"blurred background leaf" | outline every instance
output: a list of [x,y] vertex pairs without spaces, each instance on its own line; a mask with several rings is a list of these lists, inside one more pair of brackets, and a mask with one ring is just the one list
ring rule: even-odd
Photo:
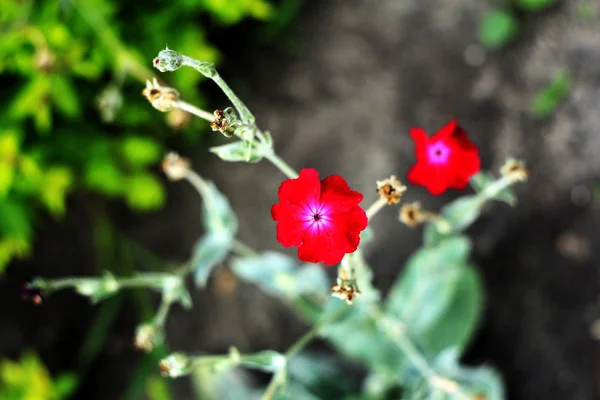
[[[153,170],[164,154],[169,132],[181,132],[184,140],[197,140],[205,124],[186,116],[161,114],[152,109],[140,94],[146,80],[157,76],[147,61],[166,44],[191,56],[213,62],[220,62],[220,52],[209,43],[207,29],[222,31],[249,18],[267,23],[279,11],[269,0],[183,0],[175,6],[161,2],[114,2],[110,0],[49,0],[42,2],[30,0],[3,0],[0,5],[0,80],[5,94],[0,103],[0,217],[0,272],[12,258],[26,256],[30,250],[38,212],[47,212],[57,217],[65,215],[68,196],[74,192],[88,192],[96,196],[122,200],[135,211],[152,211],[161,207],[166,199],[163,184]],[[168,77],[186,100],[200,106],[207,102],[197,87],[203,78],[195,70],[186,69]]]
[[40,359],[34,353],[24,353],[18,361],[4,360],[0,360],[0,397],[4,400],[57,400],[68,399],[76,387],[77,381],[74,375],[70,374],[62,374],[55,377],[52,377]]

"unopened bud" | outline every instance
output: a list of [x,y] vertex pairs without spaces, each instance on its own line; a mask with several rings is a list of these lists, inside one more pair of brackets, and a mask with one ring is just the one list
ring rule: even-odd
[[174,378],[186,375],[190,373],[192,365],[191,361],[188,356],[182,353],[174,353],[159,361],[159,367],[163,376]]
[[170,71],[174,71],[180,68],[182,63],[183,58],[181,54],[173,50],[167,48],[159,52],[158,56],[153,60],[153,64],[155,68],[162,72]]
[[399,203],[403,193],[407,189],[396,176],[393,175],[388,178],[382,181],[377,181],[377,194],[379,194],[381,198],[386,200],[388,205],[395,204]]
[[161,86],[155,78],[152,82],[148,81],[146,83],[146,88],[142,91],[142,95],[146,97],[153,107],[160,111],[165,112],[170,111],[178,107],[179,95],[178,91],[170,87]]
[[187,159],[180,156],[174,152],[169,152],[165,157],[162,162],[162,168],[168,178],[173,181],[181,180],[186,176],[190,169],[190,163]]
[[156,326],[152,324],[143,324],[137,327],[134,342],[135,348],[148,352],[154,349],[158,345],[162,344],[164,338],[164,334],[161,328]]

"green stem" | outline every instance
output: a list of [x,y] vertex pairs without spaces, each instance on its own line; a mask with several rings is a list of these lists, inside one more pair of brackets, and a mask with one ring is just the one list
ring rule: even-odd
[[232,247],[232,251],[243,257],[250,257],[257,256],[260,254],[257,252],[249,246],[242,242],[237,239],[234,239],[233,242]]
[[156,314],[154,318],[153,323],[156,327],[164,327],[172,302],[170,298],[163,294],[160,305]]
[[272,400],[278,388],[285,383],[285,378],[286,370],[287,369],[283,368],[276,372],[266,389],[264,394],[262,400]]
[[285,175],[289,178],[292,179],[298,178],[298,173],[293,169],[282,159],[276,155],[274,151],[267,151],[264,156],[268,160],[275,166]]
[[385,317],[380,310],[376,309],[371,314],[373,319],[383,333],[395,342],[406,355],[409,360],[420,373],[423,377],[428,378],[434,375],[434,371],[429,365],[424,356],[421,355],[417,348],[408,337],[406,328],[402,323],[389,317]]
[[217,72],[211,79],[218,85],[234,106],[236,109],[242,122],[247,124],[254,125],[255,123],[255,118],[246,106],[237,96],[229,86],[220,76]]
[[323,324],[318,324],[314,326],[307,332],[302,336],[286,351],[285,355],[288,360],[294,356],[305,347],[318,335],[321,328]]

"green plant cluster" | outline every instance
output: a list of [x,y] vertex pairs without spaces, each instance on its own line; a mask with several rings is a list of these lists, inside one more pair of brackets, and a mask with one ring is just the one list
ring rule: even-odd
[[[3,93],[0,110],[0,273],[14,257],[24,257],[31,251],[36,222],[40,213],[47,212],[58,218],[65,213],[67,196],[74,191],[90,192],[112,199],[122,199],[136,211],[155,210],[164,203],[165,195],[161,181],[151,170],[164,154],[163,143],[168,133],[161,115],[153,112],[140,94],[145,82],[155,76],[141,54],[150,54],[167,43],[202,59],[218,62],[221,54],[207,41],[203,25],[208,22],[223,29],[248,17],[268,21],[277,11],[268,0],[184,0],[174,3],[152,1],[119,3],[109,0],[2,0],[0,4],[0,81]],[[203,103],[196,86],[202,77],[190,71],[173,77],[173,83],[185,98],[198,104]],[[180,113],[167,116],[172,130],[181,128],[188,120]],[[187,127],[190,132],[199,126],[192,120]]]
[[4,400],[21,400],[25,399],[46,400],[66,400],[73,392],[77,383],[76,377],[71,374],[63,374],[53,378],[38,357],[32,353],[25,353],[19,361],[0,360],[0,397]]

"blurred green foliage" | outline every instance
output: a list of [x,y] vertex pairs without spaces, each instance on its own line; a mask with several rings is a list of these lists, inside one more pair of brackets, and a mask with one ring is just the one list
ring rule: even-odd
[[76,387],[77,381],[74,375],[70,374],[63,374],[56,377],[51,377],[48,371],[38,357],[32,353],[25,353],[18,362],[7,360],[0,360],[0,398],[4,400],[56,400],[67,399]]
[[[221,54],[207,41],[203,26],[210,25],[223,29],[248,17],[266,21],[276,15],[277,11],[268,0],[183,0],[174,4],[160,1],[116,2],[109,0],[1,0],[0,5],[0,81],[4,95],[0,101],[0,273],[12,258],[26,256],[31,250],[37,216],[45,211],[58,218],[65,213],[67,196],[74,191],[88,191],[108,198],[122,199],[135,211],[157,210],[164,203],[165,193],[161,180],[151,171],[164,154],[163,143],[168,133],[162,132],[164,115],[154,112],[140,93],[146,80],[155,77],[147,61],[149,55],[168,44],[200,59],[218,62]],[[204,102],[196,87],[202,76],[190,70],[172,76],[171,85],[178,88],[184,99],[201,106]],[[166,117],[173,130],[183,128],[187,135],[201,128],[199,122],[185,120],[179,115],[171,115]]]
[[479,41],[486,47],[493,50],[502,48],[515,40],[518,36],[521,29],[518,14],[523,13],[534,13],[543,11],[556,4],[557,0],[509,0],[504,2],[501,6],[485,14],[484,15],[479,26]]
[[573,75],[567,71],[559,71],[554,77],[551,82],[534,97],[531,106],[531,113],[534,118],[544,118],[551,114],[562,100],[569,94],[573,83]]

